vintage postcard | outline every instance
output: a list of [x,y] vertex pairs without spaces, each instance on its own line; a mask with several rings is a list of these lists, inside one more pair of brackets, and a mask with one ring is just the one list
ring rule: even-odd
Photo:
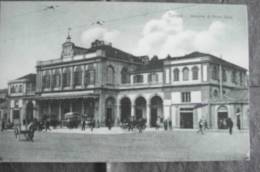
[[1,2],[0,17],[0,122],[0,162],[132,162],[215,161],[246,160],[250,159],[249,126],[249,94],[248,85],[249,71],[247,7],[243,5],[227,5],[119,2],[59,2],[55,1],[39,2]]

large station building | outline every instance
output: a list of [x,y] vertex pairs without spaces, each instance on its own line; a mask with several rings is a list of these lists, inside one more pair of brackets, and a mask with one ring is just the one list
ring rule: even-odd
[[8,86],[10,102],[10,118],[11,122],[15,118],[22,120],[30,120],[33,118],[41,118],[45,115],[54,117],[60,120],[64,119],[65,112],[77,112],[83,115],[92,116],[99,126],[105,126],[108,119],[112,120],[115,127],[131,116],[138,118],[142,117],[146,119],[148,127],[153,127],[157,124],[162,124],[164,120],[171,121],[173,128],[197,128],[199,119],[204,118],[206,119],[210,128],[219,129],[226,127],[225,119],[230,116],[236,125],[239,124],[243,130],[248,128],[248,101],[247,70],[230,62],[212,55],[198,52],[194,52],[180,57],[174,57],[168,56],[163,59],[158,59],[157,55],[150,59],[146,56],[135,56],[113,47],[112,44],[107,44],[102,41],[97,40],[93,42],[90,48],[84,48],[75,45],[68,36],[67,40],[63,43],[60,57],[56,59],[37,62],[37,74],[31,74],[10,82]]

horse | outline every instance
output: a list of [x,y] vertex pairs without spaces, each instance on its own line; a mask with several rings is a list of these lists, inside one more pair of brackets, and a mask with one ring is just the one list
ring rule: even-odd
[[21,126],[21,125],[16,126],[14,130],[15,137],[19,139],[20,141],[20,136],[22,133],[27,141],[32,141],[33,143],[34,132],[36,131],[37,127],[37,125],[35,121],[30,122],[27,126],[25,125]]

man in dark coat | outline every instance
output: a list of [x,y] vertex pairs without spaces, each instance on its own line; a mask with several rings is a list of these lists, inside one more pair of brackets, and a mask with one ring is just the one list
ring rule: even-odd
[[227,125],[229,129],[229,134],[232,135],[233,123],[232,119],[230,118],[228,118],[227,121]]
[[84,119],[82,122],[82,129],[84,132],[85,128],[86,123]]
[[1,131],[3,132],[5,128],[5,122],[2,118],[1,125]]

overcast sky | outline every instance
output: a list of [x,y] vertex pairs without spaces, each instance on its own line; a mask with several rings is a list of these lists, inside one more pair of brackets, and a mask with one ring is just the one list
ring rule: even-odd
[[[167,54],[174,56],[184,55],[195,51],[199,51],[215,55],[248,69],[248,31],[246,7],[241,5],[213,5],[158,3],[149,3],[83,2],[6,2],[0,1],[0,65],[0,88],[7,88],[7,82],[29,73],[36,73],[35,67],[38,60],[46,60],[59,58],[61,53],[61,46],[67,36],[68,28],[71,28],[72,41],[77,45],[88,48],[91,42],[96,39],[102,39],[109,42],[112,42],[113,46],[136,55],[157,55],[161,58],[165,58]],[[103,25],[96,25],[97,21],[104,22]],[[51,6],[55,8],[47,8]]]

